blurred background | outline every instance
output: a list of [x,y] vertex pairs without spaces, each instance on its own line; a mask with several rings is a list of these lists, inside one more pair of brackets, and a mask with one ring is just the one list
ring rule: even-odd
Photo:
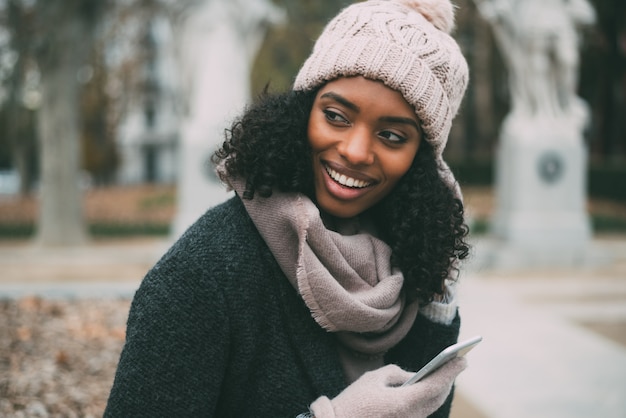
[[[209,69],[231,63],[246,72],[235,84],[214,80],[212,100],[230,105],[229,92],[238,95],[242,87],[250,100],[265,90],[287,90],[325,23],[351,0],[268,0],[275,8],[262,24],[253,28],[243,20],[232,31],[249,36],[239,44],[254,45],[240,50],[215,37],[213,45],[223,45],[217,57],[202,53],[203,30],[224,21],[223,9],[210,9],[215,4],[229,5],[231,14],[247,15],[259,1],[231,0],[0,0],[0,417],[101,416],[123,341],[130,298],[144,274],[178,234],[174,226],[181,204],[181,188],[186,161],[182,145],[192,105],[194,72],[188,66],[205,58]],[[453,418],[626,417],[626,229],[626,2],[622,0],[589,0],[596,13],[595,22],[578,27],[580,60],[576,92],[588,105],[589,116],[582,135],[588,160],[584,172],[585,201],[597,254],[611,254],[610,262],[497,271],[474,269],[465,280],[463,334],[483,333],[485,340],[472,354],[472,368],[461,377]],[[508,70],[491,27],[472,0],[457,0],[457,28],[454,34],[468,61],[472,80],[444,153],[463,188],[474,239],[487,234],[494,210],[495,166],[501,124],[511,108]],[[220,128],[205,139],[219,141],[233,114],[218,115]],[[206,4],[207,28],[193,11]],[[196,38],[185,38],[189,27],[195,30]]]
[[[65,205],[80,206],[71,218],[84,226],[90,236],[167,234],[175,212],[179,154],[180,121],[185,109],[181,99],[181,72],[177,70],[172,26],[182,13],[183,5],[165,0],[112,0],[93,4],[77,0],[50,3],[32,0],[5,0],[0,3],[0,238],[26,238],[35,236],[40,218],[38,192],[41,188],[43,155],[72,165],[69,155],[77,154],[79,170],[71,174],[81,186],[81,203],[65,198]],[[626,4],[620,0],[592,0],[597,16],[595,24],[580,27],[580,68],[578,93],[589,105],[591,118],[583,137],[590,157],[586,180],[595,231],[626,230],[626,212],[621,205],[626,201]],[[481,198],[468,200],[477,206],[475,232],[480,232],[489,213],[490,188],[494,181],[494,156],[500,124],[510,108],[507,72],[488,23],[482,18],[471,0],[458,0],[456,37],[470,65],[471,83],[445,154],[467,193],[477,192]],[[281,23],[268,25],[251,65],[249,94],[252,98],[267,86],[272,91],[287,90],[325,22],[350,1],[275,0],[287,16]],[[45,89],[50,89],[50,100],[44,97]],[[53,151],[45,153],[47,142]]]

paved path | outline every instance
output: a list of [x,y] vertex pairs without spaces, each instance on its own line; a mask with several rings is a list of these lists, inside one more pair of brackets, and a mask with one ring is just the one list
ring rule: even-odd
[[[468,355],[470,367],[458,378],[458,393],[486,418],[626,418],[626,237],[596,239],[596,250],[611,256],[611,264],[571,269],[536,269],[501,271],[472,269],[463,276],[460,288],[462,324],[462,338],[481,333],[485,340]],[[24,243],[0,245],[0,297],[19,297],[30,293],[49,297],[131,297],[146,271],[168,247],[168,242],[157,240],[103,242],[72,250],[43,250]],[[467,416],[453,410],[453,417]]]
[[170,243],[160,239],[141,239],[143,240],[97,241],[83,247],[43,249],[26,242],[3,242],[0,246],[0,298],[13,298],[28,295],[36,295],[53,298],[60,297],[131,297],[145,274],[166,250]]
[[605,255],[612,263],[572,269],[528,269],[524,271],[473,271],[464,278],[460,290],[462,320],[462,338],[480,334],[485,338],[481,345],[468,354],[469,368],[458,378],[458,391],[488,418],[575,418],[579,417],[626,418],[626,238],[596,240],[594,251]]
[[577,300],[581,296],[570,293],[563,298],[563,290],[572,283],[565,281],[552,282],[550,278],[538,278],[525,282],[506,283],[470,276],[463,287],[462,304],[463,325],[461,337],[482,334],[485,341],[467,356],[471,366],[459,377],[458,386],[460,392],[489,418],[564,418],[585,417],[626,418],[626,346],[599,334],[583,324],[614,323],[614,332],[626,332],[626,278],[619,280],[604,279],[575,284],[577,291],[584,295],[595,295],[597,300]]

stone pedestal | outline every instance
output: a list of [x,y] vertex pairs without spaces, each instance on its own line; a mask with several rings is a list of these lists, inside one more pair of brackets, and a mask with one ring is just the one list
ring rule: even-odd
[[492,259],[494,264],[547,265],[572,265],[586,260],[591,237],[591,227],[586,208],[586,176],[587,154],[578,124],[564,119],[546,118],[517,118],[509,116],[502,127],[496,166],[496,207],[491,226],[492,238],[499,242]]

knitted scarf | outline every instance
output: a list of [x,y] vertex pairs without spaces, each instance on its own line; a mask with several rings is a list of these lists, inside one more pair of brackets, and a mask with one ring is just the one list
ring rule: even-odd
[[[335,333],[341,344],[352,351],[369,356],[378,357],[399,342],[408,332],[414,321],[418,311],[417,302],[407,305],[402,291],[403,277],[401,272],[390,264],[391,248],[381,240],[370,234],[354,230],[355,220],[339,228],[339,232],[327,229],[315,204],[304,195],[293,193],[283,193],[275,191],[270,198],[256,196],[252,199],[242,199],[247,211],[284,273],[303,299],[318,324],[328,331]],[[246,183],[237,179],[229,179],[230,184],[241,197]]]

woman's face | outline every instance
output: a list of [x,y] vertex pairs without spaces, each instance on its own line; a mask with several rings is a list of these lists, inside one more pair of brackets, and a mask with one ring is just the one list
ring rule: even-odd
[[381,82],[369,80],[361,76],[335,79],[323,86],[318,93],[313,104],[308,126],[308,137],[312,150],[316,200],[321,210],[338,217],[345,218],[356,216],[377,203],[391,191],[399,180],[409,169],[420,145],[421,136],[418,119],[412,106],[408,104],[400,93],[386,86]]

